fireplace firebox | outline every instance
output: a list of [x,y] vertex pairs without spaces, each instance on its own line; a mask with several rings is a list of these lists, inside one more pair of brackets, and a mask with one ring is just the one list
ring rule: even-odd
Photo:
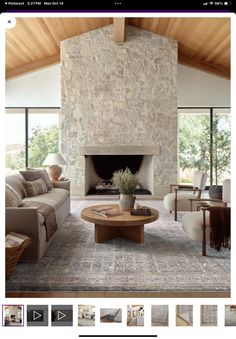
[[152,156],[146,155],[85,155],[85,177],[86,195],[112,195],[119,194],[118,190],[114,186],[111,180],[114,172],[121,169],[129,168],[132,173],[137,173],[139,178],[139,182],[136,189],[135,194],[141,194],[148,195],[152,194],[153,176]]

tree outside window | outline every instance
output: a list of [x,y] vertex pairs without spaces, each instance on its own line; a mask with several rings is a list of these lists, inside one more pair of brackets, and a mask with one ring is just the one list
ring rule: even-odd
[[[25,120],[26,116],[26,109],[11,109],[7,110],[6,119],[7,124],[6,127],[7,134],[6,143],[6,150],[5,165],[7,174],[26,167],[26,166],[34,168],[42,167],[42,164],[48,153],[54,153],[58,152],[59,146],[59,119],[58,108],[56,113],[54,108],[53,113],[49,113],[51,109],[28,109],[28,129],[27,133],[28,137],[28,147],[27,151],[28,157],[28,164],[26,164],[25,140],[26,132]],[[17,110],[20,110],[20,114],[11,113]]]
[[[230,114],[219,112],[213,113],[212,128],[210,126],[210,112],[192,114],[190,113],[179,113],[179,155],[180,177],[180,182],[187,183],[192,181],[193,172],[197,169],[208,173],[208,184],[222,184],[223,180],[230,175],[231,138],[230,131]],[[210,183],[210,173],[212,173],[212,183]]]

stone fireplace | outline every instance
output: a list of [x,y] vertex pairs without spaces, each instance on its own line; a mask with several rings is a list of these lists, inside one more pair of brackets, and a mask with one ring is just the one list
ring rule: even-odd
[[162,196],[170,182],[176,182],[177,178],[177,95],[176,86],[177,64],[177,43],[170,39],[130,26],[126,26],[126,43],[118,44],[113,41],[112,24],[105,27],[65,40],[61,44],[61,78],[62,100],[60,122],[60,130],[61,150],[68,164],[65,175],[69,177],[71,182],[72,195],[86,195],[92,185],[96,184],[102,178],[100,170],[106,177],[110,167],[106,161],[113,156],[113,164],[119,160],[123,163],[122,156],[128,161],[141,158],[138,170],[141,185],[155,195]]

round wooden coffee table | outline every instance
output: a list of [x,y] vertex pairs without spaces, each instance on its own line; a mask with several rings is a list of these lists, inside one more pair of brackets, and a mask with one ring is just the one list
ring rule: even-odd
[[151,212],[151,216],[136,216],[130,215],[130,211],[121,211],[121,215],[109,217],[105,217],[98,214],[92,210],[96,208],[105,207],[103,208],[110,207],[114,209],[119,209],[119,205],[114,205],[109,204],[105,205],[100,205],[90,206],[86,208],[81,211],[81,217],[85,220],[91,222],[95,224],[95,242],[100,243],[118,237],[123,237],[132,241],[142,244],[144,243],[144,224],[153,222],[158,219],[159,213],[156,209],[150,208]]

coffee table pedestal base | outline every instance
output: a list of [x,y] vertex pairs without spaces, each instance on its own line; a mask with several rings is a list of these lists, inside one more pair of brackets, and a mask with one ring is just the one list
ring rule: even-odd
[[117,226],[108,226],[95,224],[95,241],[96,243],[100,243],[113,239],[113,238],[122,237],[140,244],[144,244],[144,225],[130,226],[122,226],[124,227]]

